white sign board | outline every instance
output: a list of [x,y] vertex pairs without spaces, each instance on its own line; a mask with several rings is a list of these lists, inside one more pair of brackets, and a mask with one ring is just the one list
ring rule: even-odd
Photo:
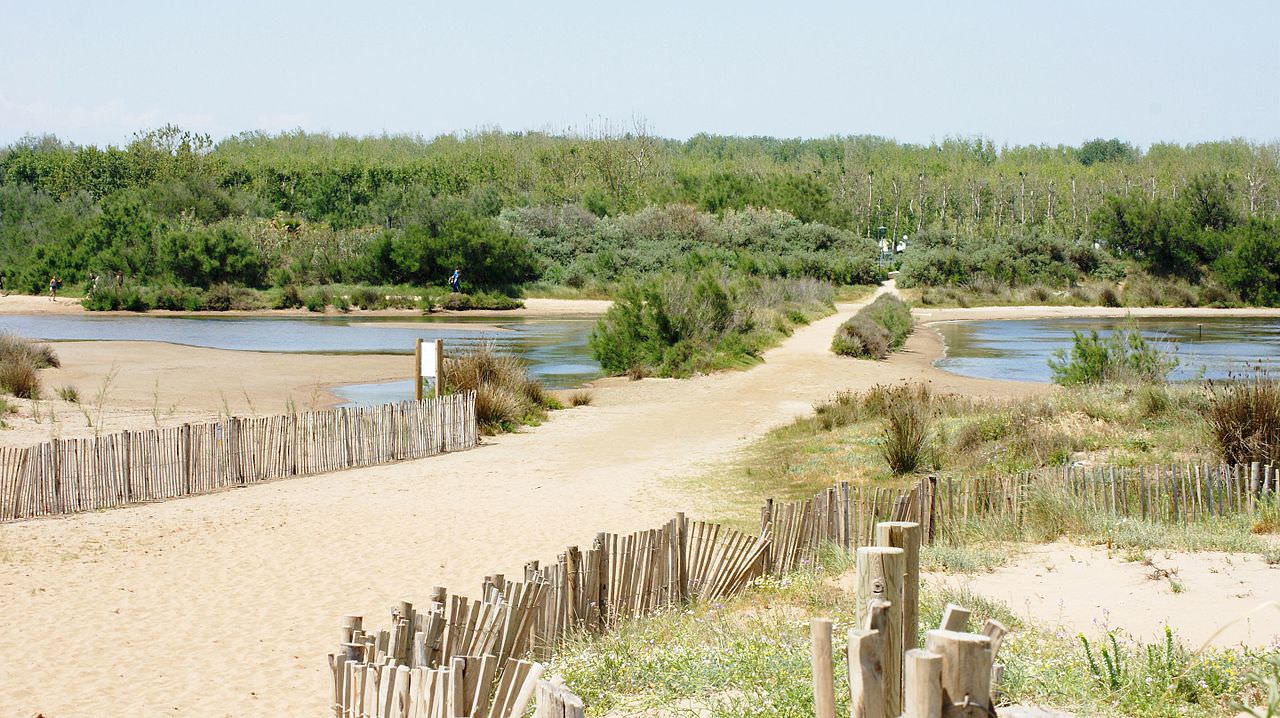
[[424,378],[436,378],[436,343],[423,341],[421,347],[420,376]]

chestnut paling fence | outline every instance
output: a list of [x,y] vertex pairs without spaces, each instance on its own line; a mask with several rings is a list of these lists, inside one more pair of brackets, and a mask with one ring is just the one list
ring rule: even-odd
[[[337,652],[330,654],[333,715],[343,718],[371,716],[505,718],[523,715],[532,701],[536,716],[582,716],[583,703],[564,683],[544,678],[542,663],[569,632],[606,632],[621,621],[650,615],[692,601],[734,596],[763,575],[781,575],[813,565],[824,548],[858,553],[859,603],[868,602],[864,628],[849,638],[849,663],[859,672],[858,705],[886,704],[886,710],[906,710],[912,701],[926,702],[921,715],[940,716],[942,695],[954,706],[990,707],[1002,668],[993,662],[1004,629],[998,623],[967,634],[967,613],[954,606],[923,651],[914,646],[919,546],[934,541],[952,523],[979,517],[1022,517],[1037,486],[1063,492],[1082,509],[1175,523],[1256,511],[1276,501],[1277,467],[1255,464],[1237,466],[1068,467],[1045,473],[960,481],[928,477],[902,488],[864,487],[842,482],[801,501],[765,501],[758,533],[746,533],[721,524],[689,520],[683,513],[659,527],[629,534],[598,533],[590,547],[570,546],[552,562],[529,561],[517,581],[499,573],[484,577],[477,600],[451,594],[437,586],[424,606],[397,603],[386,628],[366,630],[362,616],[344,617]],[[959,686],[972,693],[953,696]]]
[[258,418],[230,418],[215,422],[115,433],[76,439],[58,439],[26,448],[0,449],[0,521],[76,513],[204,493],[280,479],[417,458],[474,447],[478,443],[474,391],[419,401],[368,407],[354,407]]

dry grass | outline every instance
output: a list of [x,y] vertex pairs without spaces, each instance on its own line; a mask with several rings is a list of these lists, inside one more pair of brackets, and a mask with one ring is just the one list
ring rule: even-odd
[[586,390],[579,390],[570,394],[568,398],[568,402],[571,407],[589,406],[593,401],[593,397],[592,393]]
[[477,424],[488,434],[514,430],[523,424],[535,424],[545,418],[545,410],[559,407],[538,381],[528,377],[525,363],[516,357],[497,352],[492,345],[487,343],[478,345],[462,354],[445,358],[445,371],[450,391],[476,391]]
[[1280,461],[1280,382],[1266,374],[1256,374],[1239,381],[1210,383],[1206,416],[1217,450],[1224,461],[1231,464],[1252,462],[1273,463]]
[[884,404],[884,417],[881,433],[882,439],[881,454],[895,475],[912,473],[926,465],[934,441],[937,412],[931,392],[926,384],[910,384],[890,389]]
[[41,391],[40,369],[61,366],[58,357],[48,345],[37,343],[27,339],[8,334],[0,334],[0,390],[19,398],[34,399],[39,398]]

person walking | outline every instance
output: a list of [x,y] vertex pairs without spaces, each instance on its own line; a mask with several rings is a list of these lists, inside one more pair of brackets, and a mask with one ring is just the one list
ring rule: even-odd
[[49,281],[49,295],[50,301],[56,301],[57,293],[60,286],[60,283],[56,275],[52,275]]
[[455,268],[455,270],[448,281],[451,288],[454,293],[460,293],[460,268]]

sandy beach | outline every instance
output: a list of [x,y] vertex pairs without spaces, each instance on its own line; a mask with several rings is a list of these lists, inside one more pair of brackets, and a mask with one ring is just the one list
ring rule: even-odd
[[[800,329],[750,370],[679,380],[601,381],[593,405],[554,413],[547,423],[522,433],[487,439],[479,449],[435,458],[272,483],[223,493],[86,515],[0,525],[0,597],[9,605],[0,627],[9,636],[31,636],[22,646],[23,660],[0,665],[0,714],[59,716],[248,716],[325,715],[329,679],[324,659],[336,640],[339,617],[353,612],[379,622],[396,600],[424,601],[434,584],[473,593],[484,573],[516,573],[527,559],[550,560],[568,544],[586,545],[598,530],[627,531],[657,525],[680,509],[695,517],[709,505],[673,481],[721,466],[766,432],[812,410],[812,404],[836,392],[911,379],[929,380],[936,390],[1006,398],[1051,391],[1049,385],[981,380],[949,374],[932,366],[943,346],[935,331],[916,331],[903,351],[880,363],[836,357],[828,349],[834,330],[861,305],[841,304],[836,314]],[[257,404],[277,411],[289,395],[337,377],[352,380],[346,357],[261,355],[175,347],[117,347],[115,360],[98,342],[81,353],[68,345],[66,372],[80,372],[85,383],[128,355],[146,368],[119,391],[136,399],[150,395],[152,376],[175,380],[197,374],[204,386],[182,396],[185,408],[204,410],[241,383]],[[401,373],[404,358],[388,357],[360,380]]]

